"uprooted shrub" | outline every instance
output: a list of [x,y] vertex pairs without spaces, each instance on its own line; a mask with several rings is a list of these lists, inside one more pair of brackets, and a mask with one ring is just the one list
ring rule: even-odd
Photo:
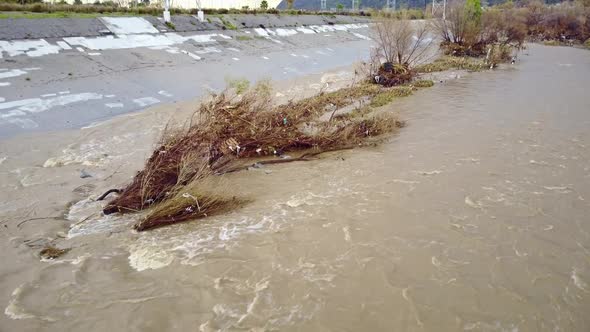
[[105,214],[131,212],[152,208],[135,227],[138,231],[205,216],[230,210],[243,204],[245,200],[227,195],[227,192],[219,191],[212,177],[244,168],[244,163],[253,158],[263,163],[275,163],[289,160],[276,158],[286,152],[311,151],[291,160],[306,160],[310,156],[329,151],[355,147],[363,144],[368,140],[393,131],[401,124],[388,114],[341,117],[330,117],[329,121],[318,120],[330,108],[341,108],[363,98],[378,95],[382,88],[375,85],[359,85],[278,106],[272,106],[269,87],[263,84],[244,92],[241,96],[233,96],[226,92],[214,96],[208,101],[202,104],[185,127],[179,130],[166,130],[158,147],[147,161],[145,167],[120,194],[103,209]]
[[428,25],[421,22],[413,22],[405,18],[400,19],[385,17],[381,17],[376,19],[372,26],[373,32],[373,37],[376,45],[372,52],[371,60],[369,64],[369,74],[372,81],[387,87],[404,84],[411,81],[415,75],[414,68],[417,64],[425,61],[432,56],[431,51],[432,38],[429,35],[429,30]]

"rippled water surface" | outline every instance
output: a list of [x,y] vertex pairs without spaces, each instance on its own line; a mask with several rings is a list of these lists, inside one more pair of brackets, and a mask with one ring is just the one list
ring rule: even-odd
[[[5,314],[13,319],[9,325],[27,330],[148,331],[180,330],[201,331],[458,331],[590,331],[590,80],[590,51],[532,46],[515,66],[442,83],[391,105],[409,125],[383,146],[331,154],[318,161],[272,167],[226,178],[236,192],[255,199],[252,204],[229,215],[138,234],[128,232],[128,221],[114,219],[76,226],[70,233],[77,254],[49,263],[12,293]],[[75,222],[79,211],[75,206],[70,216]]]

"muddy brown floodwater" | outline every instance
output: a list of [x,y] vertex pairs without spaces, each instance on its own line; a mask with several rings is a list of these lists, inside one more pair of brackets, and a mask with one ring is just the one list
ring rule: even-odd
[[[590,330],[590,100],[590,52],[578,49],[532,45],[516,66],[465,76],[422,91],[389,106],[410,124],[382,147],[329,154],[319,161],[269,167],[226,177],[229,188],[256,200],[235,213],[138,234],[129,231],[130,220],[115,217],[92,218],[73,227],[61,245],[75,248],[61,259],[3,271],[3,289],[14,283],[5,299],[5,315],[0,321],[1,330],[102,331],[163,331],[167,330],[220,331],[586,331]],[[70,220],[77,221],[98,208],[88,201],[72,206]],[[20,249],[2,261],[25,260],[31,249]]]

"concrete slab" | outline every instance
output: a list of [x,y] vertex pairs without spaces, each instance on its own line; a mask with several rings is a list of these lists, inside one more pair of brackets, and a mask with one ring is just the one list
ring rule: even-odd
[[0,40],[36,39],[45,38],[54,38],[76,36],[97,36],[102,35],[100,31],[105,29],[105,25],[99,20],[95,18],[50,18],[46,19],[0,19]]
[[141,17],[101,17],[100,19],[105,25],[107,29],[113,33],[118,35],[133,34],[142,34],[149,33],[154,34],[159,33],[159,30],[154,27],[150,22],[145,19]]

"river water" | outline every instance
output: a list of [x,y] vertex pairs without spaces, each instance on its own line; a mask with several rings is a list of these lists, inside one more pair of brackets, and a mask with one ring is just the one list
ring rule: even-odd
[[[75,247],[63,259],[10,269],[2,275],[13,284],[6,299],[5,317],[0,320],[0,330],[221,331],[586,331],[590,329],[590,100],[590,52],[578,49],[532,45],[515,66],[449,80],[388,106],[409,124],[388,142],[378,147],[330,154],[318,161],[282,165],[229,176],[224,180],[235,193],[255,200],[235,213],[138,234],[129,231],[130,219],[92,218],[72,228],[62,245]],[[69,218],[80,221],[93,206],[82,203],[72,206]],[[25,248],[10,259],[26,260]]]

